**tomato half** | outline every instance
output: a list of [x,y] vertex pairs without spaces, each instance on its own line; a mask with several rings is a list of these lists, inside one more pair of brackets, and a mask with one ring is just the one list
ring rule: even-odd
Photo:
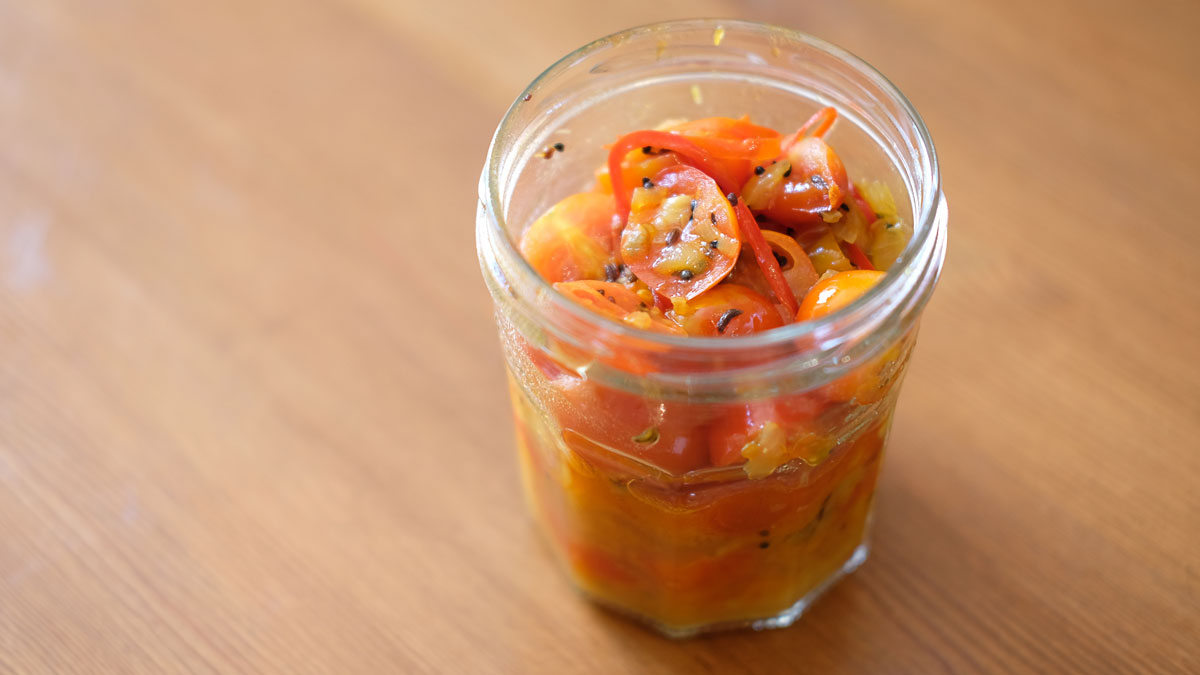
[[551,283],[584,279],[605,279],[605,265],[614,262],[613,233],[615,219],[615,205],[610,197],[594,193],[578,193],[570,196],[557,203],[533,223],[522,236],[519,247],[523,256],[545,280]]
[[736,266],[724,282],[747,287],[764,296],[771,297],[773,292],[756,260],[754,251],[748,246],[743,246]]
[[665,317],[660,309],[644,301],[631,289],[620,283],[589,280],[555,283],[555,289],[570,299],[596,313],[616,321],[633,327],[658,333],[685,336],[683,329]]
[[901,351],[896,347],[867,362],[820,389],[820,394],[830,401],[836,403],[841,403],[853,401],[859,404],[870,404],[878,401],[886,395],[890,387],[890,382],[884,380],[884,372],[890,370],[892,363],[900,357]]
[[624,135],[609,149],[608,164],[612,190],[618,216],[624,221],[630,207],[631,191],[636,186],[625,183],[622,165],[629,153],[635,149],[648,147],[659,150],[668,150],[676,154],[680,160],[699,169],[713,179],[721,190],[734,191],[741,185],[729,174],[725,165],[688,137],[681,134],[655,130],[640,130]]
[[[742,451],[750,441],[756,440],[790,446],[792,439],[809,430],[824,404],[818,396],[808,393],[783,396],[760,402],[730,406],[709,428],[708,441],[711,462],[715,466],[728,466],[740,464],[746,461]],[[763,436],[775,434],[775,439],[767,439]],[[789,451],[791,447],[781,447],[780,451]]]
[[795,239],[783,233],[769,230],[763,230],[762,234],[771,248],[789,288],[795,298],[803,298],[820,277],[808,255]]
[[563,431],[563,438],[571,449],[599,468],[617,472],[629,471],[631,464],[620,455],[632,457],[673,474],[682,474],[708,465],[709,455],[702,426],[707,420],[689,406],[658,401],[607,387],[582,378],[560,378],[550,384],[561,397],[553,397],[550,412]]
[[723,283],[687,302],[686,314],[676,318],[688,335],[714,337],[747,335],[782,326],[783,322],[776,308],[769,299],[749,288],[730,283]]
[[737,119],[721,117],[699,119],[668,126],[665,130],[686,136],[722,164],[737,186],[744,184],[756,166],[770,161],[781,154],[780,135],[777,131],[751,123],[746,115]]
[[[797,317],[798,321],[819,318],[844,308],[865,293],[885,275],[884,271],[866,270],[851,270],[837,273],[819,282],[804,299]],[[856,401],[860,404],[872,403],[879,400],[886,394],[890,384],[882,375],[901,357],[903,340],[883,354],[859,366],[847,374],[822,388],[821,393],[831,401],[840,402]]]
[[664,169],[650,182],[635,190],[632,196],[628,221],[621,235],[620,256],[627,266],[656,292],[665,296],[693,298],[720,282],[734,267],[741,248],[741,240],[736,214],[716,182],[704,172],[689,166],[676,166]]
[[[668,151],[656,149],[649,146],[644,146],[628,152],[621,162],[621,185],[626,186],[637,186],[642,184],[644,179],[651,179],[664,168],[671,166],[678,165],[680,161],[675,153]],[[610,173],[610,168],[607,164],[596,172],[596,191],[606,194],[613,194],[613,188]]]
[[770,404],[753,404],[744,406],[735,406],[710,426],[709,433],[709,443],[710,461],[715,466],[730,466],[743,463],[745,459],[740,452],[761,431],[766,423],[772,421],[775,416],[774,409]]
[[884,276],[885,272],[872,270],[852,270],[837,273],[817,283],[802,300],[796,321],[801,321],[819,318],[844,308],[867,291]]
[[735,207],[740,228],[747,243],[754,253],[754,257],[767,283],[777,300],[788,309],[788,317],[793,316],[798,307],[799,300],[792,291],[771,246],[767,241],[763,232],[745,202],[741,200]]
[[773,221],[796,228],[823,222],[820,214],[833,212],[845,201],[849,188],[846,171],[838,155],[821,138],[807,137],[796,142],[788,149],[785,158],[750,177],[741,191],[752,211],[765,214]]

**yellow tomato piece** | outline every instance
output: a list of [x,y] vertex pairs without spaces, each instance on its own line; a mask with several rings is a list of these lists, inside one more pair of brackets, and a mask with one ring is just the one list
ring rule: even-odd
[[545,280],[551,283],[581,280],[600,280],[606,278],[605,266],[614,263],[613,243],[616,214],[613,197],[595,193],[578,193],[570,196],[557,203],[533,223],[524,234],[520,242],[520,249],[524,257]]
[[873,270],[851,270],[837,273],[819,282],[810,290],[801,303],[796,321],[810,320],[822,317],[845,307],[862,295],[884,276],[885,272]]

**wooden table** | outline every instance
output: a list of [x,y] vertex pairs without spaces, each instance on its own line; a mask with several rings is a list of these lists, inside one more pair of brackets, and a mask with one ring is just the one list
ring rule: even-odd
[[[443,672],[450,673],[789,672],[1200,672],[1200,252],[1199,25],[1195,1],[952,3],[917,0],[781,3],[418,3],[401,0],[38,2],[0,3],[0,672]],[[924,115],[939,146],[952,213],[949,260],[909,376],[880,490],[873,558],[791,629],[671,643],[580,601],[554,567],[521,505],[498,345],[473,248],[476,178],[490,134],[510,100],[544,65],[590,38],[633,24],[686,15],[742,15],[800,27],[858,52],[896,81]]]

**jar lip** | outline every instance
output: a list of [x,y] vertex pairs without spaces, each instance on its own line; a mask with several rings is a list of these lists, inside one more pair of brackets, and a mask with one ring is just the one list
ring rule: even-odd
[[890,296],[902,288],[905,275],[920,274],[929,261],[925,255],[908,255],[901,265],[892,267],[878,283],[845,307],[820,318],[797,322],[752,335],[731,337],[675,336],[636,329],[590,311],[559,293],[526,260],[505,228],[503,197],[499,191],[503,150],[498,141],[513,132],[514,114],[527,95],[535,94],[541,84],[595,51],[620,44],[634,37],[668,31],[725,29],[727,35],[734,32],[773,34],[824,51],[867,77],[896,102],[915,131],[929,169],[922,190],[920,212],[915,214],[913,236],[905,251],[909,253],[928,251],[935,256],[930,240],[936,235],[938,214],[942,207],[941,179],[937,155],[927,126],[908,98],[879,70],[847,50],[803,32],[767,23],[735,19],[702,18],[651,23],[623,30],[594,40],[563,56],[537,76],[516,98],[506,112],[492,138],[481,180],[481,202],[488,214],[489,240],[498,241],[499,255],[516,261],[516,273],[528,278],[554,311],[566,313],[583,324],[620,337],[630,337],[647,344],[657,344],[677,351],[726,352],[775,346],[834,332],[852,331],[855,327],[871,323],[878,310],[886,306]]

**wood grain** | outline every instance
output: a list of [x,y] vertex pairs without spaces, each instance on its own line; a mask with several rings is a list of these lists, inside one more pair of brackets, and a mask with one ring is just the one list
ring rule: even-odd
[[[71,3],[0,2],[0,672],[415,672],[475,673],[842,672],[1200,672],[1200,234],[1193,213],[1200,188],[1199,5],[1192,1],[948,3],[919,0],[816,2],[561,3],[370,0]],[[554,568],[520,502],[497,339],[472,248],[476,177],[491,132],[511,98],[546,64],[592,37],[638,23],[689,15],[747,16],[802,28],[873,61],[909,95],[930,125],[940,150],[952,215],[949,258],[907,384],[880,489],[872,560],[791,629],[670,643],[580,601]]]

